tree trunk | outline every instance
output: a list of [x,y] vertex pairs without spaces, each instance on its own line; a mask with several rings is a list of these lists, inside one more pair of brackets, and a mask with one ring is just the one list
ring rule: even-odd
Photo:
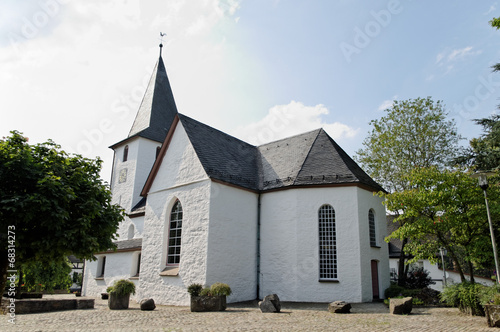
[[406,277],[407,275],[405,269],[405,264],[406,256],[404,252],[404,248],[408,241],[407,237],[402,242],[401,250],[399,259],[398,270],[398,285],[401,286],[405,286],[406,281]]
[[459,273],[461,280],[461,282],[463,282],[467,281],[464,274],[460,264],[454,252],[449,248],[447,248],[448,251],[451,255],[452,259],[455,264],[454,264]]
[[468,260],[468,264],[470,276],[470,281],[473,285],[475,283],[473,266],[472,262],[469,256]]

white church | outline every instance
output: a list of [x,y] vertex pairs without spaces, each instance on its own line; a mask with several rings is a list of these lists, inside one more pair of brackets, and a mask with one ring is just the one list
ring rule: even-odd
[[373,194],[383,189],[361,169],[323,129],[319,129],[259,146],[251,145],[182,114],[178,113],[161,53],[128,137],[113,145],[114,157],[111,185],[113,200],[124,208],[128,214],[118,230],[117,249],[96,253],[97,261],[86,261],[82,291],[85,296],[98,296],[118,279],[128,279],[136,283],[136,294],[133,299],[153,298],[157,304],[174,305],[189,305],[188,286],[193,283],[208,285],[218,282],[228,283],[233,291],[227,300],[232,303],[258,299],[276,292],[282,301],[327,302],[338,300],[353,302],[368,302],[382,297],[390,279],[388,247],[384,240],[386,233],[386,214],[381,198]]

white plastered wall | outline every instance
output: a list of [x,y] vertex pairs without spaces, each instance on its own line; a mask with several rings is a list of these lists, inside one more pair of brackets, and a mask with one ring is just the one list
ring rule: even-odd
[[[84,281],[82,287],[84,296],[100,296],[101,293],[106,292],[106,288],[113,285],[116,280],[125,279],[129,280],[135,283],[138,288],[138,279],[129,279],[134,268],[132,265],[134,261],[133,258],[140,251],[128,251],[126,252],[118,252],[95,255],[99,259],[95,261],[86,261],[85,264]],[[106,255],[105,272],[102,278],[97,276],[98,270],[99,260]],[[134,295],[131,295],[131,299],[138,300],[138,294]]]
[[[361,256],[361,274],[362,302],[373,301],[371,261],[373,260],[377,261],[378,271],[378,283],[379,297],[383,299],[385,289],[389,287],[390,283],[389,262],[388,255],[388,246],[384,239],[387,235],[386,216],[386,212],[383,204],[383,199],[375,195],[371,192],[360,188],[356,188],[358,199],[358,209],[360,224],[359,233]],[[370,243],[369,222],[368,215],[370,209],[373,210],[375,219],[376,247],[372,247]]]
[[[177,126],[158,172],[148,194],[144,223],[140,280],[140,284],[138,292],[141,298],[152,297],[157,304],[184,305],[189,305],[189,295],[186,290],[191,283],[206,284],[207,245],[209,213],[210,182],[180,122]],[[161,276],[160,273],[166,268],[169,220],[171,210],[176,200],[180,200],[183,210],[181,259],[177,276]]]
[[[113,196],[112,203],[119,203],[128,213],[141,199],[140,193],[144,185],[153,164],[156,158],[156,149],[161,143],[140,137],[137,137],[126,142],[115,149],[115,155],[113,168],[112,191]],[[123,162],[123,153],[126,145],[128,145],[128,156],[127,161]],[[120,180],[120,175],[124,175],[126,171],[126,181]]]
[[257,297],[256,290],[257,272],[257,224],[258,194],[217,183],[212,182],[211,188],[210,219],[208,244],[207,279],[207,286],[217,282],[227,283],[234,293],[228,297],[227,302],[235,302],[253,300]]
[[[261,259],[260,298],[275,292],[283,301],[331,302],[337,300],[361,302],[366,300],[363,289],[368,286],[360,287],[368,277],[371,301],[371,276],[362,276],[360,233],[359,209],[358,204],[365,204],[366,197],[360,197],[358,187],[311,188],[297,188],[267,193],[262,195],[261,228]],[[319,282],[318,211],[323,204],[329,204],[335,209],[337,252],[338,262],[337,266],[338,282]],[[385,267],[381,266],[379,272]]]

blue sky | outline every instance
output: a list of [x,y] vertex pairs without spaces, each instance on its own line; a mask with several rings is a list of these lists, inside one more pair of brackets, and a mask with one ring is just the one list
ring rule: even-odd
[[380,118],[392,100],[431,96],[435,100],[443,100],[461,135],[469,139],[482,132],[471,120],[488,116],[497,110],[500,94],[500,73],[491,73],[490,65],[500,61],[500,33],[489,26],[488,21],[500,15],[497,2],[416,1],[402,0],[396,1],[198,0],[142,1],[136,0],[28,0],[24,1],[6,0],[0,6],[0,135],[4,136],[14,129],[22,131],[34,144],[51,138],[69,152],[80,153],[88,157],[100,156],[105,162],[102,176],[109,180],[113,152],[107,147],[127,136],[158,55],[159,31],[165,32],[163,56],[179,111],[185,114],[252,143],[258,144],[322,127],[352,156],[360,148],[370,129],[369,121]]

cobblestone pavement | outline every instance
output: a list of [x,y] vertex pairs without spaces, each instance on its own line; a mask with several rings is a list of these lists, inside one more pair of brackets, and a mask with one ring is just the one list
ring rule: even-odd
[[177,331],[356,331],[409,331],[413,332],[444,331],[465,331],[469,332],[482,331],[494,331],[486,325],[486,317],[473,317],[460,314],[456,308],[414,308],[411,315],[402,316],[389,314],[388,308],[380,303],[372,303],[354,304],[350,314],[332,314],[327,311],[328,304],[283,303],[281,313],[262,314],[255,303],[229,304],[225,312],[191,313],[188,307],[159,306],[153,311],[141,311],[138,304],[132,301],[129,310],[108,310],[107,301],[96,299],[94,309],[64,311],[35,314],[17,315],[15,324],[8,323],[8,316],[0,316],[0,331],[21,331],[25,332],[38,331]]

